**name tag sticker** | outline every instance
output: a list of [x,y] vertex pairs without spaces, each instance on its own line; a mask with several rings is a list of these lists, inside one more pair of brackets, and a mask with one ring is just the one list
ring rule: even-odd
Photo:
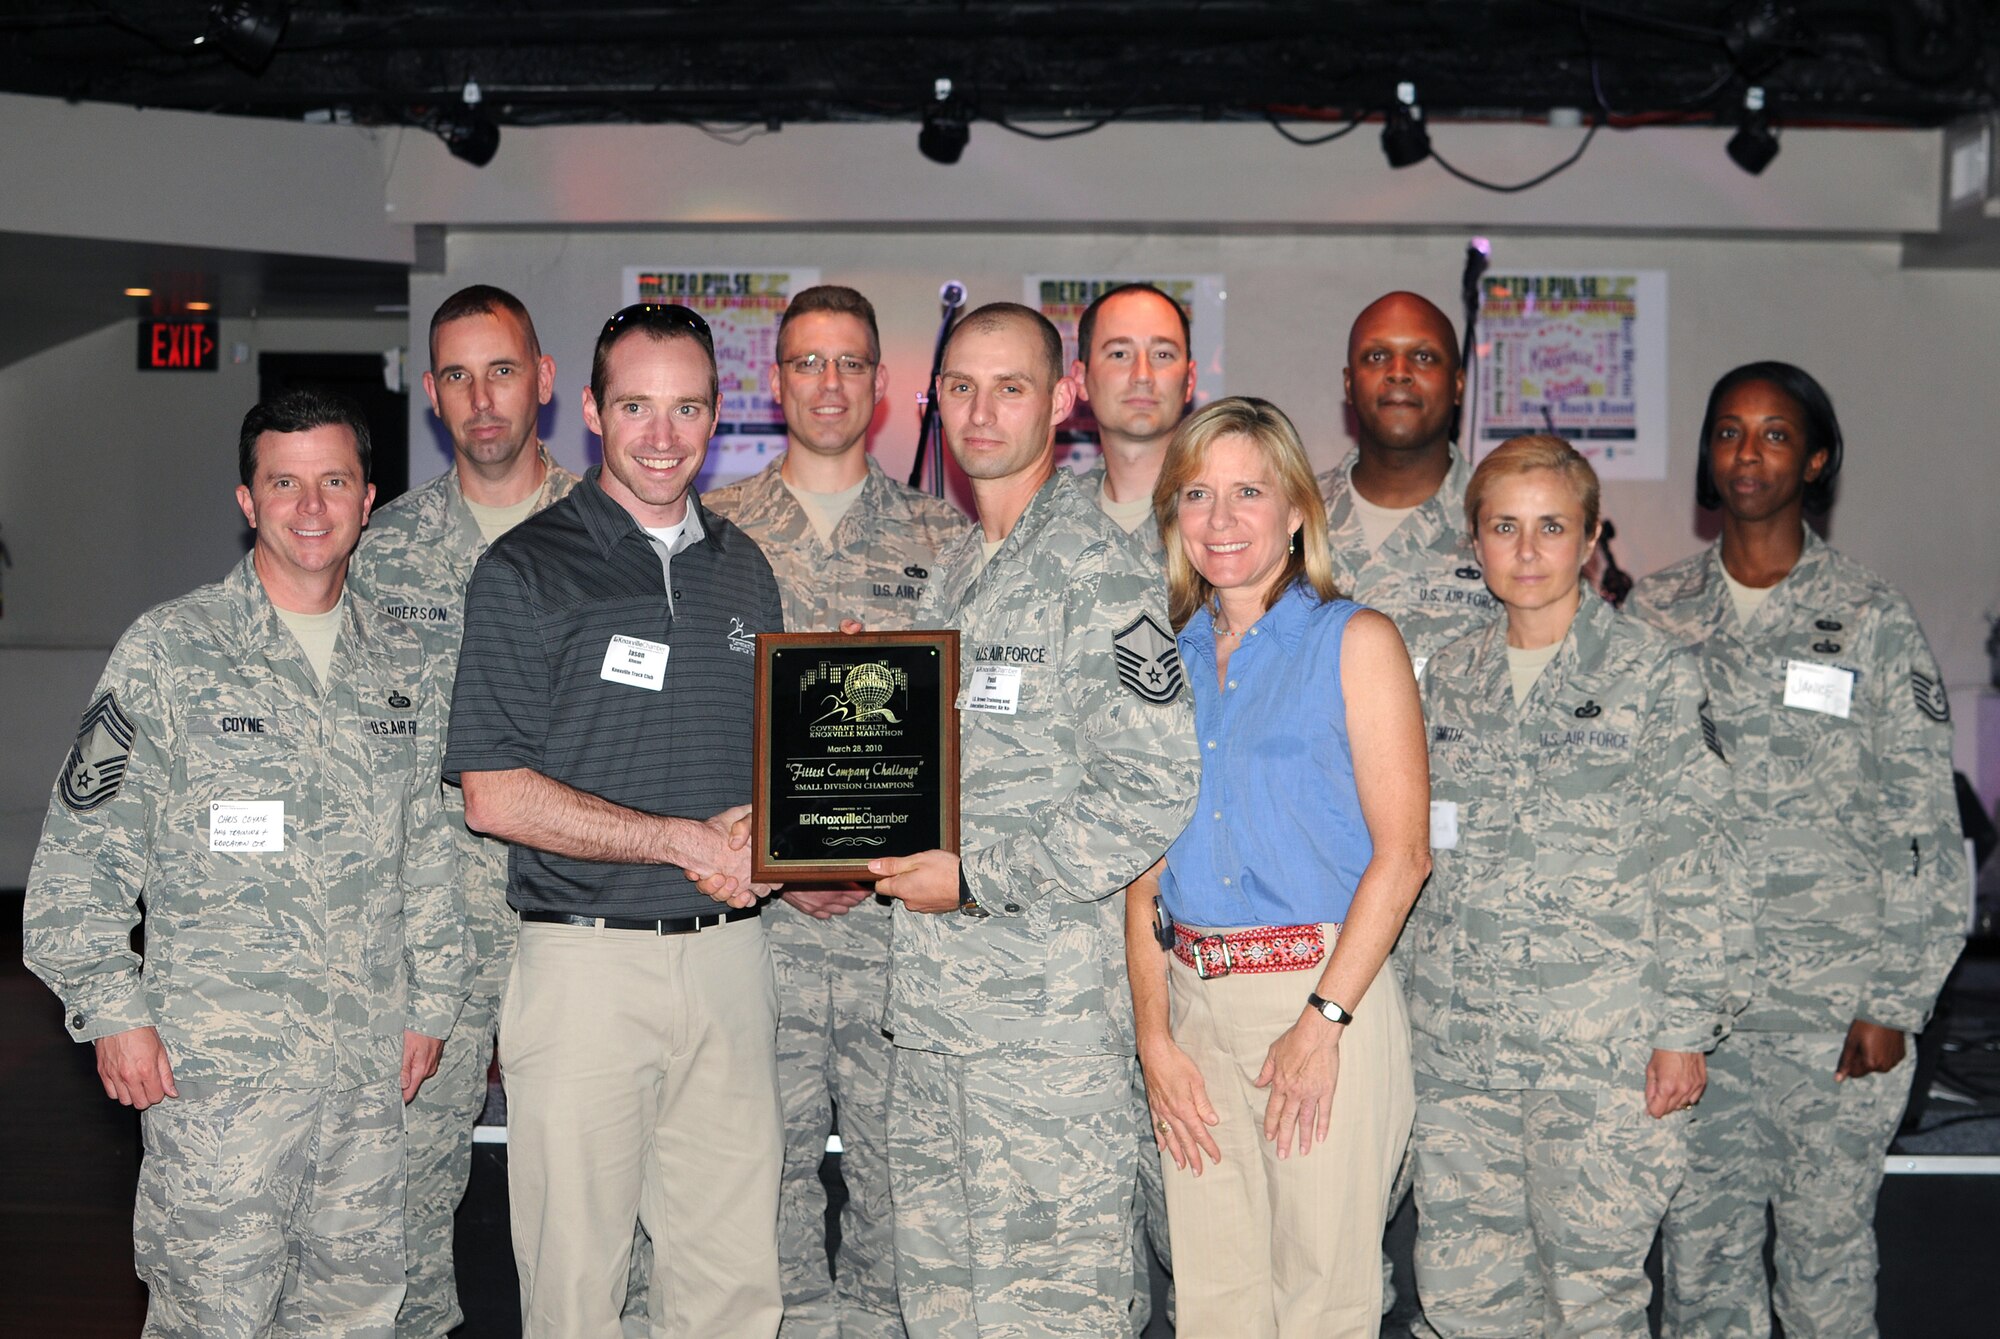
[[217,801],[211,803],[209,849],[214,852],[278,852],[284,849],[283,826],[284,806],[281,800],[255,801]]
[[1022,675],[1020,667],[982,667],[973,670],[964,708],[971,710],[1003,714],[1016,714]]
[[619,635],[611,638],[599,676],[604,680],[657,691],[662,690],[670,649],[667,645],[637,638]]
[[1459,839],[1458,824],[1458,806],[1456,802],[1432,800],[1430,804],[1430,845],[1433,850],[1452,850],[1457,848]]
[[1783,704],[1788,707],[1818,712],[1845,719],[1849,716],[1854,679],[1853,671],[1834,666],[1793,660],[1787,662]]
[[1412,658],[1412,665],[1415,679],[1421,683],[1428,660],[1428,656],[1417,656]]

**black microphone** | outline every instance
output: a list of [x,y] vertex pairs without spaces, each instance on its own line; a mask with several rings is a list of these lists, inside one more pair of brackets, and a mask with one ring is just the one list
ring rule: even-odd
[[1479,298],[1478,284],[1490,265],[1490,243],[1485,237],[1475,237],[1467,243],[1465,265],[1462,278],[1462,298],[1469,309],[1476,310]]
[[960,281],[950,280],[941,287],[939,296],[941,304],[946,311],[954,311],[963,306],[966,299],[966,289]]

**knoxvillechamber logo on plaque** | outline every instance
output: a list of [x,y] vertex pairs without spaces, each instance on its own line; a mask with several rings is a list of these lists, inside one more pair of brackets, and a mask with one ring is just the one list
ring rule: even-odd
[[[793,794],[858,797],[884,801],[880,808],[894,810],[893,797],[903,797],[920,784],[925,761],[918,755],[882,750],[901,747],[905,731],[894,708],[899,697],[908,715],[908,672],[876,660],[847,666],[823,661],[800,678],[800,694],[803,711],[823,710],[807,724],[806,740],[819,751],[812,756],[784,760]],[[824,828],[819,844],[829,847],[885,847],[892,832],[909,824],[910,812],[876,812],[872,804],[853,803],[800,813],[801,823]]]
[[956,847],[956,633],[859,634],[769,634],[758,637],[756,848],[752,865],[776,879],[869,879],[865,862],[874,857]]

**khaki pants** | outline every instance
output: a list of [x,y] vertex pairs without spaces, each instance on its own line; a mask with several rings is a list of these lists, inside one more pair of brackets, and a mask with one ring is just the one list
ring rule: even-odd
[[524,1339],[618,1339],[635,1215],[657,1246],[650,1302],[652,1335],[680,1339],[771,1339],[782,1315],[775,1241],[782,1134],[774,1061],[776,1001],[762,921],[744,920],[681,936],[525,923],[501,1018],[500,1051],[509,1101],[509,1183],[513,1237],[522,1295]]
[[1380,1269],[1383,1216],[1412,1122],[1414,1103],[1409,1030],[1401,987],[1391,970],[1381,971],[1344,1032],[1328,1142],[1280,1160],[1262,1132],[1269,1091],[1253,1086],[1271,1044],[1298,1019],[1318,975],[1311,971],[1233,975],[1204,981],[1176,958],[1169,958],[1172,1036],[1199,1068],[1220,1121],[1211,1131],[1223,1158],[1197,1176],[1162,1161],[1177,1288],[1178,1332],[1185,1339],[1300,1339],[1379,1334],[1383,1288]]

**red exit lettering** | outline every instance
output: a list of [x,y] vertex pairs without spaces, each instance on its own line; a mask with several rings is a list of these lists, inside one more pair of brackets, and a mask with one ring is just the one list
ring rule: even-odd
[[214,325],[198,321],[142,321],[140,327],[139,370],[215,370],[217,343]]

